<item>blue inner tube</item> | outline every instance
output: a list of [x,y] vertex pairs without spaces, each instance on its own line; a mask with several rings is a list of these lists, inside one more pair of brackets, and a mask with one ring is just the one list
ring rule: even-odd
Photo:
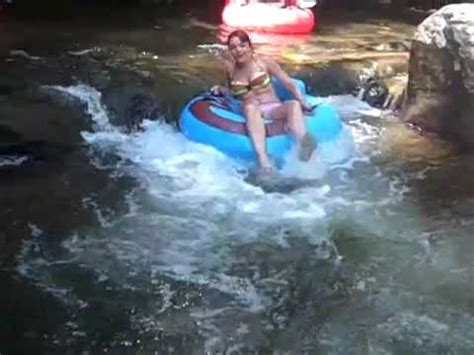
[[[203,94],[191,100],[183,109],[180,118],[180,128],[185,137],[192,141],[212,146],[230,157],[246,161],[255,161],[255,153],[245,125],[245,118],[241,113],[239,100],[228,97],[218,97],[207,94]],[[312,112],[306,115],[306,125],[308,132],[312,134],[319,144],[337,138],[343,127],[338,114],[333,106],[325,103],[316,97],[307,95],[304,84],[301,80],[293,79],[305,96],[308,103],[317,106]],[[267,154],[279,164],[283,162],[284,158],[294,143],[294,139],[286,131],[284,122],[278,121],[265,121]],[[279,98],[283,101],[292,99],[292,95],[278,80],[273,80],[274,87]]]

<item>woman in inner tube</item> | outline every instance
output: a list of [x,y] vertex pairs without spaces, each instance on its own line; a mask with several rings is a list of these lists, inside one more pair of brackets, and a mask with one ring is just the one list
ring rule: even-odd
[[[273,166],[266,152],[264,119],[275,120],[285,120],[287,128],[296,139],[299,145],[298,158],[303,161],[309,160],[316,147],[316,140],[306,131],[303,111],[308,111],[312,109],[305,100],[304,96],[289,76],[281,68],[278,64],[271,60],[259,57],[254,53],[251,41],[247,33],[241,30],[237,30],[228,35],[227,46],[232,58],[232,62],[225,62],[228,81],[228,86],[215,85],[211,89],[211,93],[215,95],[223,95],[230,94],[241,100],[243,113],[246,119],[247,130],[252,141],[260,169],[264,172],[270,172],[274,170]],[[293,95],[295,99],[281,102],[277,96],[271,82],[272,75],[278,78],[282,83]]]

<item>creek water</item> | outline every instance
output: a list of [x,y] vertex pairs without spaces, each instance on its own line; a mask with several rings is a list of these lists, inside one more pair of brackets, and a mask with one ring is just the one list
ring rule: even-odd
[[[252,353],[298,354],[472,354],[474,347],[473,205],[474,201],[472,157],[451,154],[443,144],[426,140],[403,127],[390,113],[374,109],[349,94],[323,98],[336,106],[347,128],[337,141],[319,145],[318,153],[307,163],[300,163],[291,154],[282,171],[285,183],[270,190],[249,183],[242,168],[213,149],[187,141],[172,125],[163,121],[145,121],[140,132],[128,133],[113,125],[98,89],[79,82],[66,85],[43,80],[37,85],[79,101],[91,124],[75,129],[75,139],[81,151],[70,156],[59,174],[69,183],[60,185],[62,200],[49,203],[47,194],[38,193],[47,210],[41,218],[31,214],[14,263],[2,269],[0,353],[157,354],[229,354]],[[26,51],[5,56],[22,62],[25,73],[34,61],[52,62],[68,51],[87,56],[87,50],[120,44],[142,54],[126,60],[109,55],[106,59],[121,67],[160,72],[164,84],[163,97],[180,103],[215,80],[216,55],[222,50],[218,29],[193,21],[167,21],[163,28],[131,30],[84,29],[93,39],[74,29],[51,35],[75,39],[57,44],[52,54],[47,40],[18,48]],[[289,52],[332,57],[336,51],[350,52],[364,43],[375,43],[374,30],[401,37],[398,23],[378,25],[371,23],[349,23],[347,43],[339,28],[324,27],[317,35],[293,39],[261,37],[257,49],[284,61]],[[1,183],[16,194],[25,191],[51,191],[48,186],[57,179],[55,173]],[[79,199],[78,209],[89,211],[93,217],[79,222],[62,207],[69,197]],[[1,156],[0,167],[20,168],[29,158],[21,155]],[[5,98],[9,103],[28,111],[29,97]],[[44,106],[41,113],[58,116],[67,125],[69,117]],[[27,209],[24,199],[16,205],[13,197],[10,208]],[[289,70],[296,75],[301,67],[288,65]],[[66,226],[56,230],[50,227],[62,221]],[[103,189],[113,190],[103,199]],[[20,42],[10,41],[10,49]],[[177,117],[165,117],[169,123]]]

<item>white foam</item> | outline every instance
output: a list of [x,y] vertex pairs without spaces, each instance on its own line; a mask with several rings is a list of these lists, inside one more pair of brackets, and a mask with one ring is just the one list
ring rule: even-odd
[[68,51],[67,53],[74,56],[82,56],[90,53],[96,51],[96,48],[89,48],[91,49],[87,49],[75,51]]
[[0,157],[0,168],[6,166],[19,166],[28,161],[30,157],[25,156],[11,155],[3,155],[1,156]]
[[17,56],[25,58],[34,61],[41,60],[42,58],[38,56],[31,55],[26,51],[22,49],[15,49],[13,50],[12,50],[8,53],[12,56]]
[[384,111],[371,106],[367,103],[357,98],[352,95],[340,95],[336,96],[330,96],[324,99],[325,101],[334,105],[342,116],[348,120],[353,119],[358,119],[362,115],[374,117],[380,117],[383,115]]
[[96,125],[95,128],[96,131],[117,131],[110,123],[108,118],[107,111],[101,101],[101,93],[92,87],[81,84],[79,85],[65,87],[59,86],[47,86],[50,88],[71,96],[78,98],[82,102],[86,104],[87,113],[88,113]]
[[30,223],[28,225],[31,231],[31,236],[34,238],[36,238],[43,234],[43,232],[36,224]]

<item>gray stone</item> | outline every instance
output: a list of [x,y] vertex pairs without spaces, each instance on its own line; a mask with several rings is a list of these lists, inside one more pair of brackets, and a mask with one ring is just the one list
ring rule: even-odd
[[407,90],[407,97],[403,112],[403,118],[407,121],[427,130],[437,133],[442,137],[450,139],[464,147],[474,149],[474,4],[465,3],[445,6],[424,20],[418,27],[414,36],[409,65],[409,80]]

